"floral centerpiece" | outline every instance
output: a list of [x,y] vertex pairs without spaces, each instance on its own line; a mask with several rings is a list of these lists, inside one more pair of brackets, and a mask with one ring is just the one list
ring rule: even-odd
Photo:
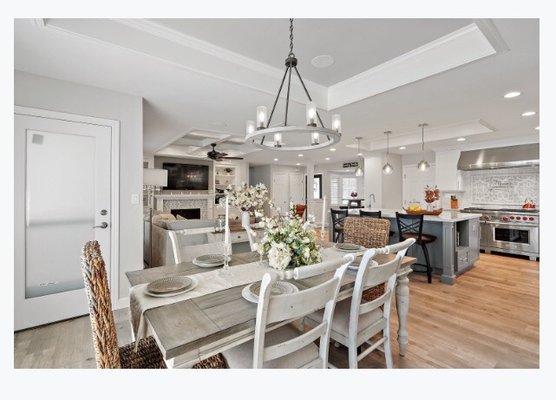
[[281,270],[320,262],[322,258],[319,247],[317,244],[312,219],[305,222],[290,209],[290,213],[285,216],[280,216],[269,218],[263,218],[262,223],[265,232],[261,242],[256,244],[257,250],[261,256],[267,255],[270,267]]
[[252,187],[243,181],[240,185],[228,186],[225,193],[228,197],[230,206],[239,208],[242,212],[242,226],[246,226],[249,225],[250,213],[256,217],[263,217],[263,207],[265,203],[271,204],[267,187],[262,182]]

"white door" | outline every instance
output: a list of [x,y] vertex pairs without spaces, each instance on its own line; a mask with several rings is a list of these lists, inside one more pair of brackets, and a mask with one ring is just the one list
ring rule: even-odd
[[28,115],[15,114],[15,236],[16,244],[14,270],[15,330],[21,329],[89,313],[80,266],[80,254],[85,241],[98,240],[107,266],[107,273],[110,278],[111,232],[111,127]]
[[416,165],[407,165],[403,167],[403,201],[404,207],[413,201],[419,201],[424,207],[424,189],[427,185],[435,187],[435,165],[432,163],[428,171],[421,171],[417,169]]
[[293,173],[289,175],[289,194],[290,200],[295,204],[305,204],[305,178],[303,174]]
[[276,207],[280,208],[280,213],[283,214],[289,211],[289,177],[287,173],[273,173],[272,191],[272,195],[273,201]]

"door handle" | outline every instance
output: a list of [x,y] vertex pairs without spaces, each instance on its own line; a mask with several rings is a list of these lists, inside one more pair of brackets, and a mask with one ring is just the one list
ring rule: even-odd
[[106,222],[102,222],[101,224],[97,226],[93,226],[93,228],[97,228],[106,229],[108,227],[108,223]]

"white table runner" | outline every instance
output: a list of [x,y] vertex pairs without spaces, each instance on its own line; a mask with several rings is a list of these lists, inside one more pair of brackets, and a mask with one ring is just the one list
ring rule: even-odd
[[[162,298],[150,296],[146,293],[146,286],[149,284],[142,284],[134,286],[130,289],[130,307],[132,328],[132,332],[137,345],[139,340],[147,336],[147,325],[144,320],[144,314],[147,310],[199,297],[238,286],[250,284],[261,280],[265,273],[272,271],[277,271],[258,261],[250,263],[238,265],[230,267],[230,271],[224,271],[222,268],[192,275],[187,275],[196,280],[197,284],[195,288],[180,295]],[[346,254],[333,248],[323,249],[323,260],[329,261],[335,259],[341,261]]]

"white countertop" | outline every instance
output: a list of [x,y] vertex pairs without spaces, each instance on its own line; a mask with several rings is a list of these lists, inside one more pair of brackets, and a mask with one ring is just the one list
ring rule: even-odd
[[[439,216],[425,215],[424,217],[424,221],[431,222],[457,222],[479,218],[483,214],[463,213],[456,211],[443,211]],[[381,211],[382,217],[387,218],[396,218],[396,211],[402,213],[406,212],[402,209],[371,209],[365,208],[361,210],[368,211]],[[352,209],[349,214],[359,214],[359,209]]]

